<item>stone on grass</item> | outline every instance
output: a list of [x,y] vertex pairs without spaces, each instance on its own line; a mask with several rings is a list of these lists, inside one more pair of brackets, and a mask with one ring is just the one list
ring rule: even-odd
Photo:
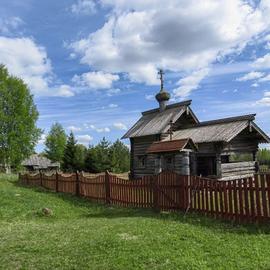
[[51,216],[53,213],[51,209],[47,208],[42,208],[42,212],[44,216]]

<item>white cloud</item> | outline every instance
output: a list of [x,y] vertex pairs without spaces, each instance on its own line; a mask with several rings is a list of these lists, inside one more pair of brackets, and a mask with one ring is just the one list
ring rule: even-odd
[[256,59],[252,65],[252,66],[257,68],[264,69],[270,68],[270,53],[267,54],[260,58]]
[[268,75],[259,79],[259,82],[263,82],[270,81],[270,74],[268,74]]
[[90,15],[96,13],[96,5],[94,1],[92,0],[79,0],[71,6],[71,12],[78,15],[81,14],[86,15]]
[[[251,40],[268,29],[270,25],[270,1],[264,0],[254,6],[248,1],[240,0],[222,0],[218,1],[208,0],[148,0],[127,1],[119,0],[100,0],[103,6],[112,8],[112,12],[108,15],[108,19],[104,26],[88,36],[71,44],[71,47],[80,58],[81,63],[87,64],[93,68],[112,73],[126,72],[131,81],[142,82],[149,84],[159,84],[156,74],[158,68],[162,67],[166,70],[192,72],[203,70],[222,56],[232,53],[241,51]],[[194,85],[191,87],[180,88],[181,95],[187,95],[198,86]]]
[[81,131],[81,128],[79,127],[73,126],[69,126],[68,129],[73,132]]
[[256,104],[264,106],[270,106],[270,91],[266,91],[268,92],[265,92],[263,98],[257,101]]
[[99,133],[106,133],[110,132],[110,128],[107,127],[99,128],[94,125],[89,125],[88,127]]
[[120,122],[116,123],[114,123],[113,126],[115,129],[122,130],[127,130],[127,129],[126,125]]
[[258,79],[264,76],[264,73],[260,72],[253,71],[249,73],[248,73],[243,76],[236,79],[236,80],[241,82],[244,81],[253,80]]
[[74,93],[71,87],[68,85],[63,84],[63,85],[58,86],[60,87],[55,87],[55,94],[52,93],[51,95],[56,96],[66,97],[70,97],[74,96]]
[[255,87],[259,87],[259,84],[257,83],[254,83],[250,86],[257,88]]
[[40,138],[38,142],[38,144],[43,145],[45,142],[46,141],[46,137],[47,135],[43,133]]
[[20,18],[15,16],[15,17],[4,18],[0,18],[0,33],[6,34],[10,34],[11,32],[15,30],[24,23]]
[[99,72],[92,72],[84,73],[81,75],[80,76],[76,75],[73,77],[72,81],[78,85],[85,87],[88,87],[92,89],[106,89],[112,87],[113,82],[119,80],[119,76],[110,73],[106,73],[102,71],[97,71]]
[[152,94],[148,95],[145,95],[145,99],[148,100],[154,100],[154,95],[150,95]]
[[117,94],[121,92],[121,90],[117,88],[112,88],[114,89],[110,89],[107,91],[107,95],[109,96],[112,96]]
[[181,79],[176,83],[180,86],[172,91],[175,97],[179,97],[183,98],[188,96],[192,90],[194,90],[198,88],[201,81],[208,73],[209,71],[207,68],[196,71],[195,71],[190,75]]
[[73,95],[71,88],[67,85],[60,85],[51,87],[50,83],[52,80],[53,75],[52,68],[50,60],[47,55],[45,48],[36,44],[32,39],[23,37],[24,38],[11,38],[0,36],[0,63],[4,64],[8,69],[11,74],[23,79],[24,81],[29,87],[32,93],[40,96],[44,95],[51,96],[63,96],[65,97]]
[[93,139],[93,137],[89,135],[78,135],[77,137],[78,143],[85,145],[89,145],[89,144]]
[[109,108],[117,108],[119,106],[116,104],[111,103],[113,104],[109,104]]

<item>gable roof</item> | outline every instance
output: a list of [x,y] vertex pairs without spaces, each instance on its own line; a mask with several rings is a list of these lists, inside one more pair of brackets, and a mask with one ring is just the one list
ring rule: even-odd
[[173,152],[177,151],[181,151],[186,148],[187,149],[192,149],[196,151],[197,151],[197,147],[194,143],[190,138],[186,138],[188,139],[175,140],[167,141],[163,141],[153,142],[147,150],[146,153],[150,154],[151,153]]
[[[168,105],[164,111],[160,112],[158,108],[148,111],[142,112],[142,116],[127,132],[122,138],[126,138],[139,137],[143,136],[159,134],[167,132],[170,127],[169,124],[171,120],[173,123],[186,111],[187,107],[191,104],[191,100],[187,100],[189,101],[185,101],[169,105]],[[196,122],[199,122],[194,113],[190,110],[192,116]]]
[[39,155],[37,154],[33,154],[27,159],[22,162],[22,166],[29,167],[27,166],[32,166],[36,168],[37,169],[45,169],[53,167],[60,167],[60,164],[57,162],[53,162],[47,158]]
[[174,132],[172,138],[175,140],[186,138],[190,138],[196,143],[219,142],[221,141],[226,142],[230,141],[242,131],[246,128],[250,126],[256,130],[261,137],[261,142],[268,143],[270,142],[270,139],[267,134],[264,133],[253,121],[255,118],[255,114],[249,114],[251,115],[246,115],[215,120],[202,122],[192,127],[186,129],[178,130]]

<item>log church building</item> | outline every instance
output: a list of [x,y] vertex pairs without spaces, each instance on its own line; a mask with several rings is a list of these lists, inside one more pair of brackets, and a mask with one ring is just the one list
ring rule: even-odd
[[[192,100],[166,105],[170,98],[170,94],[163,88],[163,73],[161,69],[160,73],[161,88],[156,97],[159,104],[159,108],[154,109],[143,112],[141,117],[127,132],[122,138],[130,138],[131,151],[130,172],[131,178],[139,178],[145,175],[157,174],[163,171],[172,171],[184,175],[195,175],[209,177],[222,180],[228,180],[241,177],[247,177],[251,176],[259,169],[256,160],[256,155],[259,143],[270,143],[270,139],[267,134],[258,127],[255,123],[255,114],[246,115],[202,122],[200,122],[190,107]],[[237,154],[244,154],[249,153],[252,157],[251,161],[241,162],[233,162],[231,157]]]

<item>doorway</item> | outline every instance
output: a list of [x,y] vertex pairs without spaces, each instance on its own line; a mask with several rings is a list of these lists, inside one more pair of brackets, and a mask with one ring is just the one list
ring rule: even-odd
[[205,177],[210,176],[216,176],[217,174],[216,156],[197,156],[197,175],[200,175]]

